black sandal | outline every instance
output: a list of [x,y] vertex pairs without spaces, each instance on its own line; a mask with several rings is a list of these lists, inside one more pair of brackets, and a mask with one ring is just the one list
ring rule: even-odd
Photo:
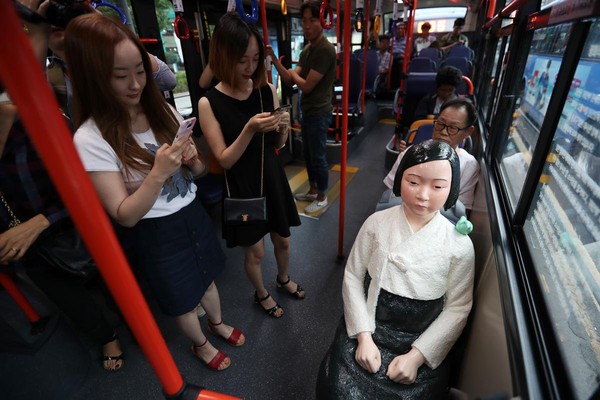
[[296,291],[292,292],[288,291],[285,287],[286,285],[290,283],[291,279],[289,275],[288,276],[288,280],[285,282],[280,282],[278,277],[277,275],[276,280],[277,288],[284,291],[289,295],[294,298],[298,300],[303,300],[305,297],[305,293],[304,289],[299,285],[301,284],[296,283],[297,287]]
[[283,310],[280,305],[276,302],[275,306],[269,309],[265,309],[262,305],[261,303],[271,297],[269,293],[264,297],[263,298],[259,298],[257,293],[255,290],[254,299],[255,303],[259,305],[261,309],[263,309],[266,313],[272,317],[276,318],[280,318],[283,314],[283,313],[277,317],[276,313],[280,308],[283,312]]
[[[118,355],[108,355],[104,354],[104,348],[103,350],[103,354],[101,359],[102,367],[105,370],[109,372],[115,372],[121,369],[124,365],[125,358],[124,357],[124,353],[122,352]],[[102,344],[102,348],[107,344],[119,339],[116,334],[107,342]],[[115,361],[115,369],[110,369],[106,363],[108,361]],[[117,367],[119,361],[122,361],[120,366]],[[119,345],[120,348],[120,342]]]

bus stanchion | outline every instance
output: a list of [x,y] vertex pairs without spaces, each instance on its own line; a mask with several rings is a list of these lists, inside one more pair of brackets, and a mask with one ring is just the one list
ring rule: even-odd
[[[128,325],[158,378],[166,396],[172,396],[182,392],[186,385],[178,370],[138,285],[99,199],[75,150],[69,130],[59,111],[58,103],[48,87],[44,74],[18,18],[12,2],[0,1],[0,60],[0,78],[18,108],[21,119],[52,180],[94,260],[114,299],[121,310]],[[192,398],[207,394],[200,388],[189,384]],[[231,399],[218,394],[214,398]]]
[[10,276],[6,273],[2,272],[0,275],[0,286],[4,287],[8,294],[16,303],[23,312],[31,324],[31,334],[38,334],[44,331],[45,326],[48,321],[48,317],[40,317],[31,304],[18,288]]

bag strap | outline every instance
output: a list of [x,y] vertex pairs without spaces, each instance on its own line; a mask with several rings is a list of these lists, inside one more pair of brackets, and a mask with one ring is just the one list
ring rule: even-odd
[[11,220],[9,223],[8,227],[11,228],[15,227],[21,224],[21,222],[16,216],[1,192],[0,193],[0,200],[8,212],[9,216],[10,216]]
[[[263,197],[264,170],[264,137],[265,133],[261,131],[262,135],[261,158],[261,174],[260,193],[260,197]],[[231,197],[230,191],[227,178],[227,171],[225,168],[224,173],[225,171],[225,180],[227,193],[227,197]],[[264,112],[263,106],[263,102],[262,97],[261,88],[258,89],[260,99],[261,111],[261,113]]]

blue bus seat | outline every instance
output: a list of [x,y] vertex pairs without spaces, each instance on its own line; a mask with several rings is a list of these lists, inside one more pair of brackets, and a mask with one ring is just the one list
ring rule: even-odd
[[410,61],[408,69],[408,73],[417,72],[436,72],[437,68],[437,64],[429,58],[425,57],[416,57]]
[[402,104],[402,125],[409,128],[414,119],[414,115],[420,100],[426,95],[436,92],[436,72],[427,72],[425,73],[411,73],[407,76],[405,84],[405,93]]
[[435,62],[438,66],[442,58],[442,55],[440,50],[436,48],[432,47],[428,47],[423,49],[419,52],[418,57],[423,58],[428,58]]
[[408,135],[406,139],[407,146],[413,145],[431,139],[433,135],[433,122],[428,123],[424,123],[417,128],[409,131]]
[[448,57],[442,62],[441,66],[453,66],[457,68],[466,76],[470,78],[471,77],[473,65],[471,61],[464,57]]
[[463,57],[470,61],[472,61],[474,57],[474,53],[472,49],[467,46],[461,45],[457,45],[452,47],[451,47],[448,52],[448,58],[461,57]]

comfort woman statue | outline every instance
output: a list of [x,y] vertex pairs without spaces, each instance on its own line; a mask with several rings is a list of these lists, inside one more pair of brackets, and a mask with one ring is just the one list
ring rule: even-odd
[[336,332],[334,341],[321,364],[317,385],[317,399],[420,399],[441,399],[447,396],[448,368],[444,359],[464,328],[472,303],[474,252],[472,242],[460,225],[469,221],[460,221],[456,227],[439,213],[441,206],[447,209],[455,203],[459,194],[460,172],[458,156],[448,143],[427,141],[408,148],[395,177],[393,192],[402,197],[402,205],[377,212],[366,220],[357,237],[347,262],[343,283],[344,316]]

